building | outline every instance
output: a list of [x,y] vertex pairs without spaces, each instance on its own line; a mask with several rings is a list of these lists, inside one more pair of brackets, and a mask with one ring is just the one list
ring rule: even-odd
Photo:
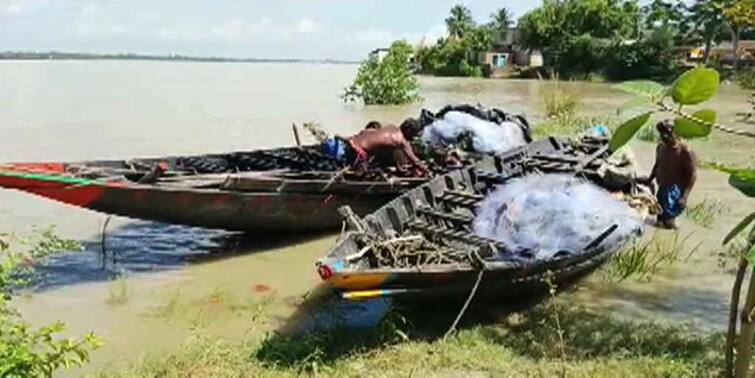
[[491,77],[500,77],[507,76],[513,72],[516,67],[539,67],[543,65],[543,57],[540,51],[525,49],[519,44],[520,36],[519,28],[511,27],[504,33],[494,36],[495,41],[492,46],[491,50],[478,54],[477,63],[483,66],[486,76]]
[[[710,59],[729,63],[733,61],[733,46],[731,41],[725,41],[711,46],[710,55]],[[742,62],[755,62],[755,40],[741,40],[739,43],[739,57]],[[704,59],[705,46],[700,46],[689,50],[686,57],[692,61],[698,61]]]

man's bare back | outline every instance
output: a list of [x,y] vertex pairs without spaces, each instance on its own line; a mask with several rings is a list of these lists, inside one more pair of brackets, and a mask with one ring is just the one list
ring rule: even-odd
[[674,145],[670,145],[663,143],[659,144],[656,151],[656,162],[657,166],[655,179],[659,186],[663,186],[680,185],[684,187],[690,186],[692,174],[695,169],[695,161],[694,154],[684,143],[678,142]]
[[[416,155],[412,149],[409,139],[405,135],[408,131],[403,131],[394,125],[385,125],[378,129],[370,129],[364,130],[349,139],[350,144],[356,149],[364,152],[368,155],[373,155],[379,151],[386,150],[401,149],[412,163],[415,166],[425,174],[429,173],[429,171]],[[408,136],[411,138],[416,136],[416,134]],[[410,134],[415,132],[409,132]]]

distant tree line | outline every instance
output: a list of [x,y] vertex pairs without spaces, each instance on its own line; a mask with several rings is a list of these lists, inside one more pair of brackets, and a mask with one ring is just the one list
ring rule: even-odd
[[[520,48],[541,51],[545,61],[545,70],[555,72],[566,78],[582,78],[597,74],[612,80],[624,80],[642,78],[665,80],[679,73],[686,51],[700,45],[705,46],[704,63],[721,64],[711,60],[711,51],[714,44],[727,40],[731,41],[734,51],[738,51],[739,40],[755,37],[755,0],[715,0],[677,1],[655,0],[643,6],[636,0],[544,0],[541,6],[525,14],[517,21]],[[443,76],[480,76],[484,72],[475,59],[479,52],[485,51],[504,40],[514,22],[514,15],[506,8],[502,8],[490,15],[488,23],[479,23],[475,21],[470,10],[463,5],[454,5],[445,21],[449,36],[440,38],[431,46],[420,45],[416,50],[416,58],[421,73]],[[730,65],[736,69],[740,65],[738,53],[734,55]]]
[[[592,74],[601,74],[612,80],[622,80],[644,78],[665,80],[675,75],[686,52],[700,45],[705,45],[704,62],[710,63],[712,44],[731,39],[734,51],[738,51],[738,42],[743,36],[752,37],[755,24],[755,0],[697,0],[691,3],[680,0],[674,1],[654,0],[641,8],[635,0],[577,0],[553,1],[545,0],[542,6],[524,15],[519,21],[522,43],[527,48],[538,49],[543,52],[546,66],[566,77],[577,77]],[[738,54],[733,55],[732,67],[739,68]]]
[[128,53],[108,54],[83,53],[73,52],[60,52],[56,51],[44,52],[10,51],[0,52],[0,60],[143,60],[166,61],[209,62],[227,62],[248,63],[261,62],[294,63],[304,62],[311,63],[332,63],[353,64],[358,62],[352,61],[325,59],[297,59],[275,58],[240,58],[209,56],[210,57],[193,56],[172,54],[166,55],[155,55]]

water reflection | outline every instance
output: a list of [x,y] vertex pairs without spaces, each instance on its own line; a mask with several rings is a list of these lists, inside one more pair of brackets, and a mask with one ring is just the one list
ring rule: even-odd
[[80,242],[83,248],[81,252],[67,252],[53,256],[36,268],[36,273],[32,286],[37,292],[63,286],[90,282],[107,281],[122,275],[159,272],[181,268],[189,264],[199,264],[236,256],[256,253],[302,242],[322,236],[322,233],[305,233],[293,235],[285,235],[277,233],[255,234],[237,233],[153,222],[141,221],[131,221],[116,227],[106,229],[104,239],[101,235]]

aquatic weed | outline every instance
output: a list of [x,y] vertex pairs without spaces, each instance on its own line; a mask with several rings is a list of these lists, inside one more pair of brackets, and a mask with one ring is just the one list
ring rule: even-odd
[[127,280],[124,275],[118,275],[118,277],[110,283],[108,298],[106,299],[106,303],[110,305],[122,305],[128,302],[131,294],[129,289]]
[[[681,239],[679,231],[675,231],[671,237],[655,232],[652,237],[641,240],[635,240],[619,252],[615,254],[602,270],[604,279],[610,282],[618,283],[630,278],[638,280],[651,281],[654,275],[663,269],[671,266],[682,258],[686,261],[700,248],[702,241],[687,250],[686,245],[693,235],[691,232]],[[687,251],[686,255],[682,254]]]
[[540,95],[543,107],[545,117],[550,118],[566,116],[570,116],[575,114],[580,104],[580,100],[578,94],[574,91],[564,86],[558,75],[554,75],[550,80],[540,80]]
[[685,212],[685,216],[697,224],[706,228],[711,228],[715,222],[717,216],[730,210],[730,206],[723,200],[706,197],[703,200],[688,207]]
[[157,306],[149,311],[147,315],[152,317],[163,318],[172,317],[177,311],[179,307],[182,295],[180,291],[176,291],[171,293],[170,293],[165,304]]

